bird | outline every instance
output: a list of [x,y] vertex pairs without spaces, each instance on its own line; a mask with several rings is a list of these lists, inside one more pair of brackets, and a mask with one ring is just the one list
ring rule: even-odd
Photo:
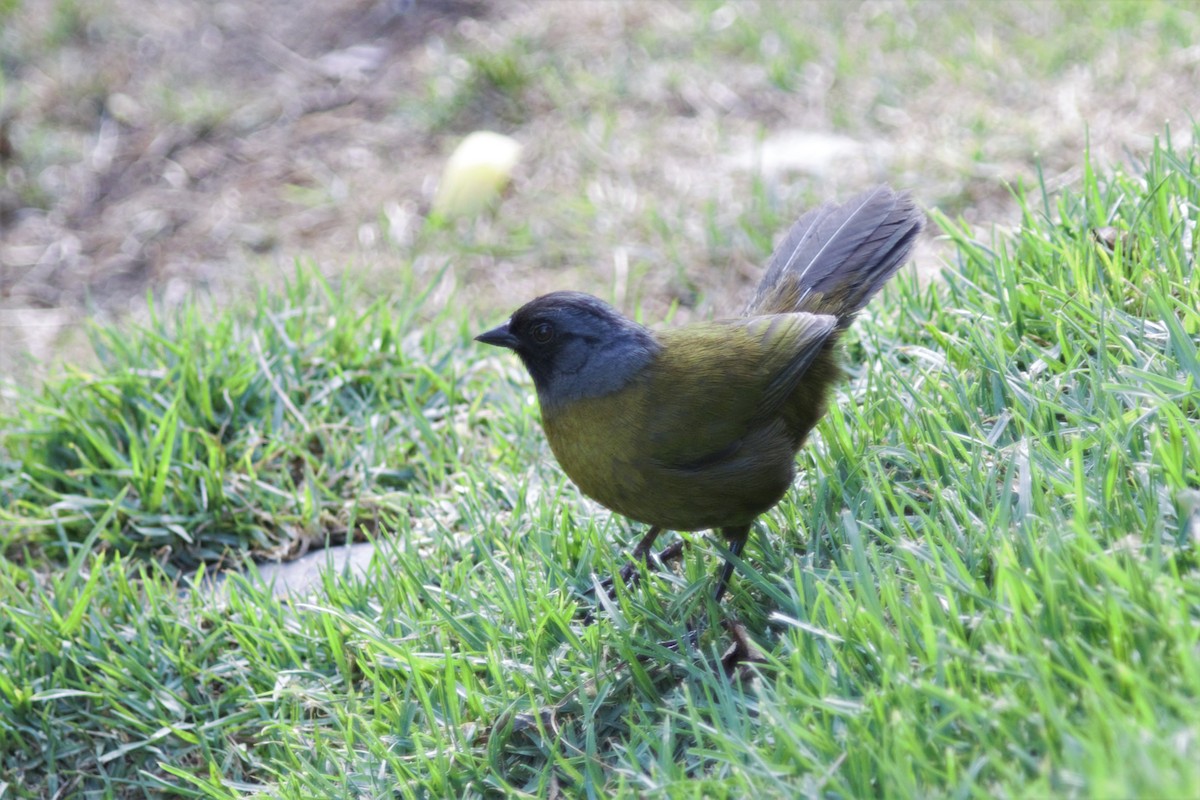
[[502,324],[475,337],[477,341],[515,351],[532,379],[539,403],[542,428],[557,462],[582,493],[614,512],[649,526],[632,555],[647,559],[661,531],[717,530],[726,542],[726,556],[715,583],[715,600],[721,602],[754,521],[782,499],[796,477],[796,455],[826,410],[833,388],[842,375],[837,342],[866,304],[907,260],[926,219],[910,195],[881,184],[840,204],[826,203],[800,216],[774,251],[754,294],[740,317],[695,323],[672,329],[652,330],[625,317],[603,300],[578,291],[557,291],[531,299]]

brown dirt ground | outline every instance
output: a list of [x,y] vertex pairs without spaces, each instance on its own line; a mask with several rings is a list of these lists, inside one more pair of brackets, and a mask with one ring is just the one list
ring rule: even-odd
[[[1116,163],[1146,152],[1169,119],[1183,135],[1200,85],[1200,46],[1164,50],[1152,33],[1125,35],[1085,62],[1065,64],[1048,79],[1030,80],[1021,53],[1003,49],[1010,33],[1053,36],[1072,14],[1049,3],[1024,4],[1020,13],[982,20],[968,43],[972,64],[989,48],[987,68],[966,77],[954,71],[955,52],[887,50],[881,29],[917,42],[942,12],[941,4],[783,5],[814,15],[813,53],[794,85],[782,91],[753,59],[693,64],[687,59],[695,37],[759,11],[759,5],[730,3],[699,29],[691,7],[661,2],[500,2],[496,0],[330,0],[324,3],[109,0],[98,13],[73,19],[48,54],[16,58],[0,107],[0,377],[42,373],[49,362],[82,357],[78,321],[140,313],[149,290],[161,306],[206,293],[224,302],[290,272],[296,259],[312,260],[330,275],[352,267],[385,284],[396,268],[431,277],[450,261],[454,267],[430,302],[445,303],[451,294],[488,319],[538,291],[571,286],[646,306],[649,320],[681,300],[684,316],[731,309],[754,276],[759,252],[741,241],[714,247],[710,232],[736,230],[747,211],[757,163],[780,202],[792,209],[884,179],[914,189],[920,200],[981,223],[1016,219],[1007,184],[1031,177],[1039,159],[1052,188],[1078,181],[1086,143],[1100,163]],[[420,220],[446,154],[459,137],[474,127],[495,127],[520,139],[526,151],[511,193],[499,216],[430,237],[419,234]],[[520,91],[519,108],[493,91],[439,125],[428,119],[463,87],[471,52],[502,53],[520,41],[528,68],[552,76]],[[0,42],[43,41],[61,22],[48,1],[8,20]],[[862,82],[837,80],[838,38],[861,43]],[[654,215],[677,219],[689,242],[662,239]],[[921,80],[908,88],[888,84],[889,57]],[[922,268],[935,270],[943,256],[931,235],[916,259]],[[622,88],[615,97],[589,91],[586,75]],[[766,58],[776,46],[768,30],[757,45]],[[533,245],[509,247],[515,230]],[[837,31],[820,27],[836,13]]]
[[[410,64],[430,40],[450,33],[461,18],[487,16],[487,4],[470,0],[410,3],[325,2],[159,3],[154,0],[119,2],[119,19],[85,21],[88,30],[67,42],[53,63],[33,65],[22,74],[24,101],[18,118],[10,108],[5,127],[10,185],[33,185],[43,207],[25,206],[11,187],[0,201],[0,335],[0,370],[27,352],[37,362],[53,356],[82,311],[111,317],[140,309],[150,288],[168,305],[200,290],[223,299],[247,289],[263,277],[263,265],[286,269],[299,256],[330,266],[353,259],[358,225],[411,190],[412,171],[390,167],[396,161],[420,162],[430,170],[438,157],[430,144],[405,135],[403,121],[388,115],[392,93],[409,81]],[[22,174],[20,139],[30,140],[48,130],[56,147],[77,156],[43,163],[40,175]],[[50,22],[25,18],[29,32],[45,28]]]

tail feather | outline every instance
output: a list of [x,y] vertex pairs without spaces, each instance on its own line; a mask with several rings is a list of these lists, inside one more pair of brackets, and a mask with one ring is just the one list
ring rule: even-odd
[[924,217],[907,194],[899,194],[885,186],[879,186],[855,197],[842,205],[826,204],[803,215],[793,226],[773,254],[755,296],[746,309],[747,316],[801,311],[837,316],[839,329],[847,327],[854,317],[905,261],[924,223]]

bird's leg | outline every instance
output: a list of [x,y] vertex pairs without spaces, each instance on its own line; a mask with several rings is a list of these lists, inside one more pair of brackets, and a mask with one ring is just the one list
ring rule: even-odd
[[[652,552],[653,544],[663,529],[659,526],[652,526],[635,547],[632,554],[633,558],[622,567],[617,574],[626,585],[630,584],[636,577],[638,568],[637,562],[644,561],[649,568],[658,568],[662,564],[680,557],[686,544],[683,540],[676,541],[656,554]],[[612,597],[616,576],[610,576],[600,584]]]
[[[656,554],[651,552],[649,547],[642,549],[641,544],[634,550],[634,558],[623,566],[619,573],[623,581],[628,584],[637,577],[637,564],[639,560],[644,561],[649,569],[658,569],[665,563],[680,557],[687,542],[681,539],[664,548]],[[612,588],[610,584],[607,588]]]
[[[633,559],[625,564],[617,573],[624,584],[628,585],[636,573],[636,561],[645,560],[649,566],[650,561],[647,555],[651,550],[654,542],[662,529],[658,526],[651,526],[633,550]],[[614,590],[616,575],[611,575],[602,581],[600,585],[610,597],[614,597]]]
[[[654,548],[654,541],[663,532],[659,525],[652,525],[634,549],[634,558],[623,566],[615,575],[611,575],[600,582],[600,587],[608,597],[616,597],[617,575],[621,582],[628,586],[637,576],[637,561],[644,560],[648,566],[657,565],[665,561],[676,558],[683,552],[683,540],[676,542],[657,555],[650,554],[650,548]],[[583,625],[589,625],[596,620],[592,609],[583,615]]]
[[[721,663],[727,675],[732,677],[738,666],[745,663],[759,663],[765,660],[750,640],[740,623],[732,618],[726,621],[726,626],[735,639],[734,644],[722,658]],[[729,554],[720,570],[715,593],[715,599],[719,604],[734,570],[733,557],[740,557],[749,537],[750,525],[723,528],[719,531],[727,541]],[[666,643],[667,648],[678,651],[684,643],[694,648],[703,629],[703,621],[699,625],[693,621],[688,623],[688,632],[684,639]]]
[[647,532],[642,538],[634,549],[633,554],[634,560],[643,559],[652,547],[662,529],[658,526],[651,526]]
[[[638,561],[644,561],[648,567],[653,565],[652,559],[652,546],[663,529],[659,526],[651,526],[647,532],[635,547],[632,554],[633,558],[623,566],[619,572],[622,582],[628,585],[636,574]],[[615,579],[611,576],[604,585],[611,595]],[[658,561],[662,561],[662,555],[667,554],[665,549],[663,554],[658,557]]]
[[728,548],[731,557],[727,557],[720,571],[714,597],[716,601],[720,603],[733,572],[734,568],[732,557],[739,557],[748,539],[750,528],[749,524],[744,526],[721,528],[721,534],[729,541]]
[[[615,575],[610,575],[598,584],[610,598],[615,598],[615,585],[617,576],[620,576],[622,583],[629,585],[637,576],[637,561],[642,560],[650,567],[656,567],[665,562],[679,557],[685,544],[682,540],[675,542],[656,555],[651,553],[654,542],[663,529],[659,526],[652,526],[642,538],[633,550],[633,559],[625,564]],[[595,619],[593,612],[589,610],[584,617],[584,625],[590,625]]]
[[622,568],[622,577],[627,583],[632,576],[636,567],[635,561],[642,560],[650,567],[658,567],[667,562],[678,558],[682,553],[686,543],[681,539],[666,547],[656,554],[651,554],[651,547],[663,528],[657,526],[652,526],[634,549],[632,561]]

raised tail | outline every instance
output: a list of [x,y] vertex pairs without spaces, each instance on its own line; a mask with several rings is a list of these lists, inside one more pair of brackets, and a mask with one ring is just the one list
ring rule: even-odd
[[747,316],[800,311],[837,316],[839,329],[845,329],[853,320],[854,316],[903,264],[924,224],[925,217],[906,193],[897,193],[885,185],[860,194],[842,205],[829,203],[806,213],[796,222],[772,255],[765,274],[745,312]]

